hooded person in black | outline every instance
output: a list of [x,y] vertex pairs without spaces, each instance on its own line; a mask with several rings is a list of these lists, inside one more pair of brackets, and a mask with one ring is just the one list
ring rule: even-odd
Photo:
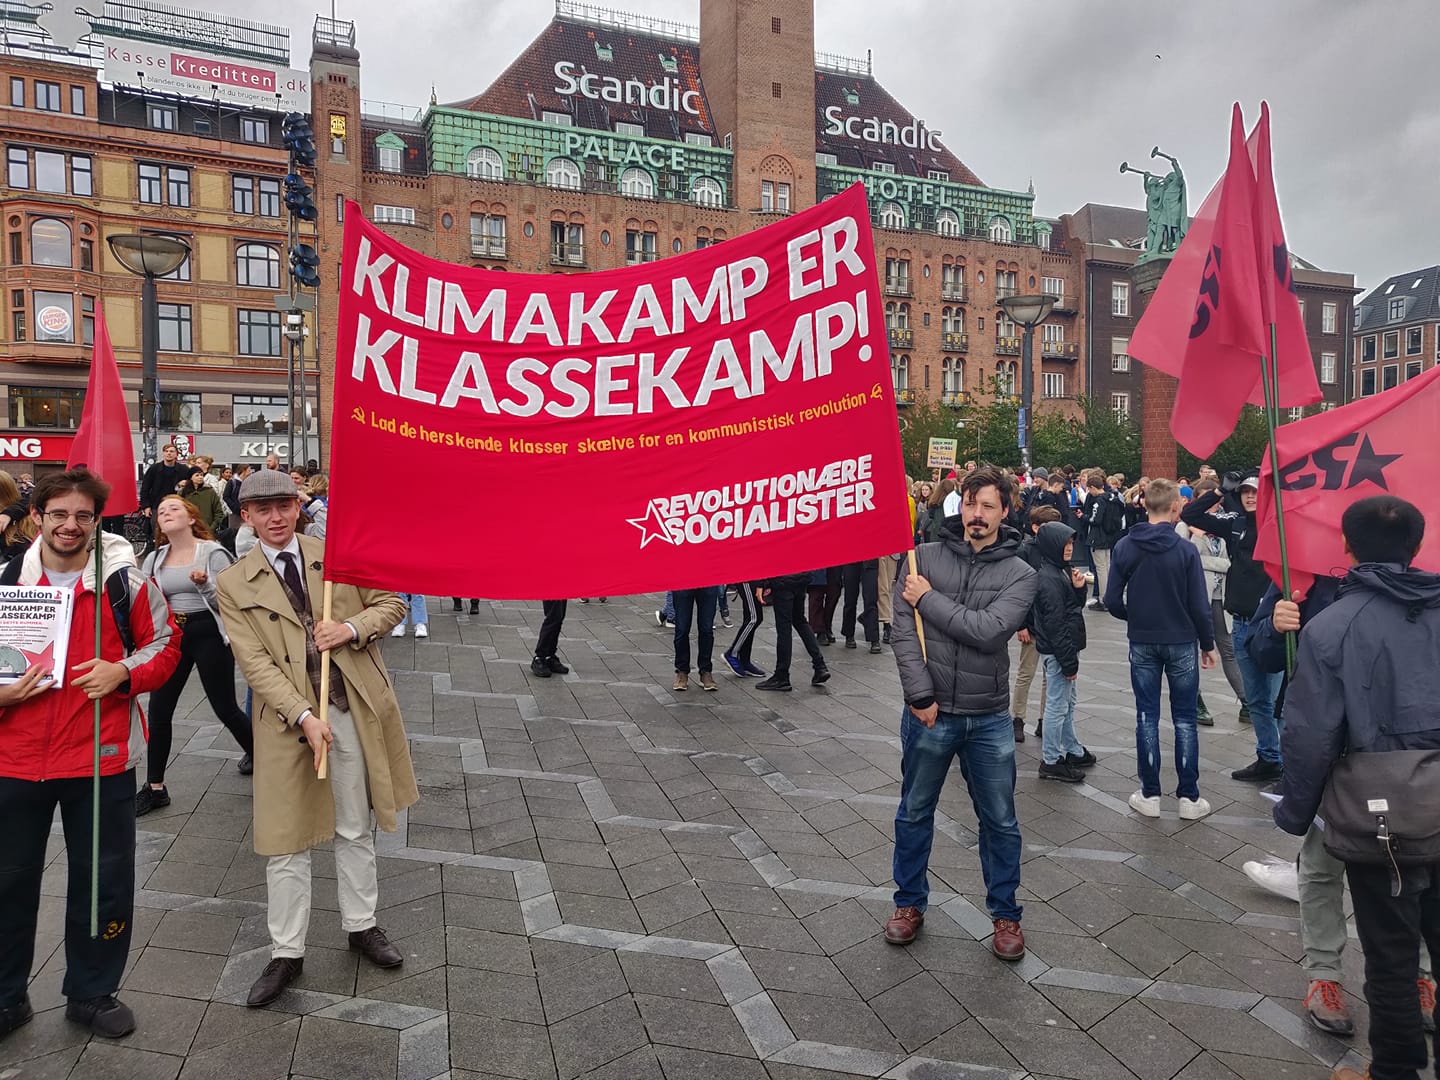
[[1033,553],[1037,576],[1037,590],[1027,625],[1046,672],[1045,717],[1040,778],[1076,783],[1084,780],[1082,768],[1095,764],[1095,759],[1075,737],[1074,722],[1079,655],[1086,645],[1084,602],[1087,583],[1082,572],[1070,568],[1076,530],[1061,521],[1042,524],[1034,540]]

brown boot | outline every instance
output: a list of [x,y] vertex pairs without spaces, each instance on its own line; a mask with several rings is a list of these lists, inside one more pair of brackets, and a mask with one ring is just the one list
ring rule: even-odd
[[689,678],[687,673],[677,672],[672,689],[675,691],[687,691],[689,687]]
[[885,927],[885,940],[892,944],[907,945],[913,941],[924,920],[924,914],[915,907],[898,907]]
[[994,919],[993,927],[992,949],[996,956],[1002,960],[1013,961],[1021,959],[1025,953],[1025,944],[1019,921],[1004,919]]

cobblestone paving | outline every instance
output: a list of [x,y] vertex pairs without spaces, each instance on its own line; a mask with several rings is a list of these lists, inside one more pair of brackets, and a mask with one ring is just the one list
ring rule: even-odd
[[[244,995],[268,957],[263,862],[250,848],[250,783],[234,770],[237,753],[192,686],[168,781],[175,804],[141,819],[135,945],[122,993],[138,1014],[139,1031],[117,1044],[90,1039],[62,1018],[64,849],[54,837],[32,988],[35,1022],[0,1043],[0,1078],[111,1080],[492,1080],[839,1080],[856,1076],[908,1080],[1323,1080],[1350,1048],[1302,1022],[1297,908],[1250,885],[1239,868],[1246,859],[1295,856],[1296,843],[1273,828],[1256,788],[1231,782],[1227,771],[1253,758],[1253,742],[1217,672],[1204,675],[1217,726],[1202,730],[1202,788],[1217,812],[1204,822],[1138,818],[1124,802],[1135,786],[1132,710],[1121,624],[1093,612],[1080,681],[1079,733],[1101,760],[1081,787],[1037,781],[1038,739],[1021,745],[1017,801],[1025,844],[1022,889],[1028,957],[1011,966],[990,955],[972,811],[957,772],[946,789],[932,863],[932,908],[919,940],[906,950],[884,944],[898,771],[898,682],[892,656],[829,648],[834,677],[824,690],[768,695],[723,671],[719,693],[672,693],[669,633],[655,628],[653,596],[571,606],[561,650],[573,674],[540,681],[527,672],[539,605],[483,602],[479,615],[451,615],[448,599],[431,598],[430,639],[385,640],[423,794],[396,834],[380,834],[381,924],[406,954],[403,968],[382,973],[348,950],[335,913],[333,861],[318,853],[315,915],[303,977],[269,1010],[245,1009]],[[1361,988],[1359,947],[1345,955],[1349,986]],[[768,625],[754,654],[761,667],[773,658]],[[1367,1032],[1363,1002],[1356,1000],[1359,1048]]]

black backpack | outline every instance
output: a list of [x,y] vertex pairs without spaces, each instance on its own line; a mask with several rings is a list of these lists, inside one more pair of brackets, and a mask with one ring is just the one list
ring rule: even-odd
[[[135,644],[133,629],[130,622],[131,602],[127,579],[122,567],[120,571],[114,572],[106,578],[105,590],[124,651],[127,656],[134,652]],[[17,556],[6,563],[0,571],[0,585],[11,586],[19,584],[24,556]]]

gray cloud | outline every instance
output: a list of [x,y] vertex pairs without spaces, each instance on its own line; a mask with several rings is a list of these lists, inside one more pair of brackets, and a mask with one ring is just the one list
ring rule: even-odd
[[[1211,0],[1203,5],[1157,0],[886,0],[817,0],[816,47],[858,57],[873,49],[876,77],[906,106],[941,132],[947,145],[991,186],[1023,190],[1033,177],[1039,213],[1059,215],[1090,201],[1142,205],[1137,180],[1117,174],[1119,161],[1146,159],[1155,143],[1180,158],[1190,182],[1192,211],[1224,169],[1230,102],[1240,100],[1252,121],[1263,97],[1272,105],[1276,182],[1291,248],[1325,268],[1355,273],[1362,287],[1440,260],[1440,216],[1429,208],[1440,166],[1440,105],[1426,79],[1440,35],[1440,5],[1431,0],[1388,0],[1384,5],[1323,0]],[[442,102],[478,93],[546,26],[554,10],[546,0],[345,0],[336,13],[357,23],[364,97],[419,106],[428,101],[432,82]],[[282,0],[210,0],[207,7],[291,27],[295,66],[308,61],[311,19]],[[610,0],[620,10],[698,24],[697,0]]]

